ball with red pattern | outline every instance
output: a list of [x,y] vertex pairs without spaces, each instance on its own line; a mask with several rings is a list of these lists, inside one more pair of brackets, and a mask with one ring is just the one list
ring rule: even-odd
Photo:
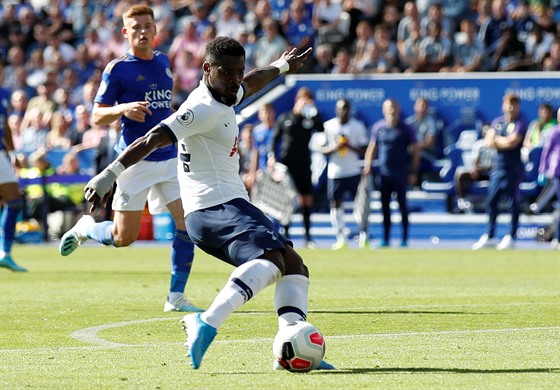
[[273,354],[282,367],[291,372],[306,372],[317,368],[324,356],[325,352],[325,344],[324,337],[318,329],[308,322],[302,321],[296,321],[281,328],[278,332],[273,343]]

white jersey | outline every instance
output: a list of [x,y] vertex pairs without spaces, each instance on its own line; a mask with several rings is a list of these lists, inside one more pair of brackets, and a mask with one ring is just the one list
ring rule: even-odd
[[[201,81],[199,86],[188,97],[176,112],[161,122],[173,132],[178,142],[178,177],[185,214],[227,202],[235,198],[249,199],[247,192],[239,174],[239,155],[238,151],[239,141],[238,137],[239,133],[234,109],[215,100],[205,83]],[[237,103],[241,101],[245,92],[241,87],[238,92]]]
[[[332,146],[336,144],[340,136],[345,136],[349,144],[355,147],[362,147],[367,145],[369,141],[365,125],[357,119],[351,118],[346,124],[341,124],[338,118],[333,118],[324,123],[324,131],[327,138],[327,145]],[[358,175],[362,172],[361,160],[361,156],[355,151],[345,148],[329,155],[329,161],[327,169],[327,176],[331,179],[336,179],[349,177]]]

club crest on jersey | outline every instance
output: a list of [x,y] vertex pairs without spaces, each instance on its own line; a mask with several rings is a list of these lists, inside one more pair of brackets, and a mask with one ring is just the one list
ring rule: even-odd
[[184,125],[188,125],[192,123],[194,119],[194,114],[192,110],[188,109],[182,114],[177,116],[176,118],[178,122]]

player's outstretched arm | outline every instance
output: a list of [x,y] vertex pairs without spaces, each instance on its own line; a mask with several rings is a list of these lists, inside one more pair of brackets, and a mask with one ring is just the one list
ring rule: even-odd
[[123,103],[112,106],[104,104],[96,103],[92,111],[92,116],[91,120],[94,125],[99,126],[104,126],[109,124],[124,116],[125,117],[136,122],[144,123],[146,116],[153,114],[149,108],[149,101],[138,101],[136,102]]
[[284,52],[280,58],[268,66],[255,69],[246,74],[242,82],[245,90],[245,97],[248,97],[256,93],[266,86],[270,81],[280,74],[285,73],[297,73],[303,66],[313,48],[309,48],[301,54],[297,54],[297,49],[295,48],[288,52],[289,51]]
[[162,127],[158,125],[151,130],[145,135],[137,139],[122,152],[117,159],[101,172],[90,180],[86,185],[84,190],[86,200],[91,203],[90,211],[93,211],[99,207],[105,205],[111,193],[114,184],[120,174],[127,168],[142,160],[156,149],[170,145],[173,141],[168,133]]

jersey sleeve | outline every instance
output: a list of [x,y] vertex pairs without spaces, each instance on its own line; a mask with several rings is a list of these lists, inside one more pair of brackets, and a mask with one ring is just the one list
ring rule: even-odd
[[175,135],[178,140],[194,135],[207,132],[213,129],[217,119],[217,115],[213,114],[211,107],[206,105],[198,104],[191,105],[186,102],[177,111],[161,122],[161,123],[169,128]]
[[94,99],[94,103],[105,104],[111,106],[115,104],[118,100],[119,93],[120,89],[120,85],[119,81],[118,72],[116,68],[113,63],[109,63],[103,72],[102,77],[99,88],[96,95]]

